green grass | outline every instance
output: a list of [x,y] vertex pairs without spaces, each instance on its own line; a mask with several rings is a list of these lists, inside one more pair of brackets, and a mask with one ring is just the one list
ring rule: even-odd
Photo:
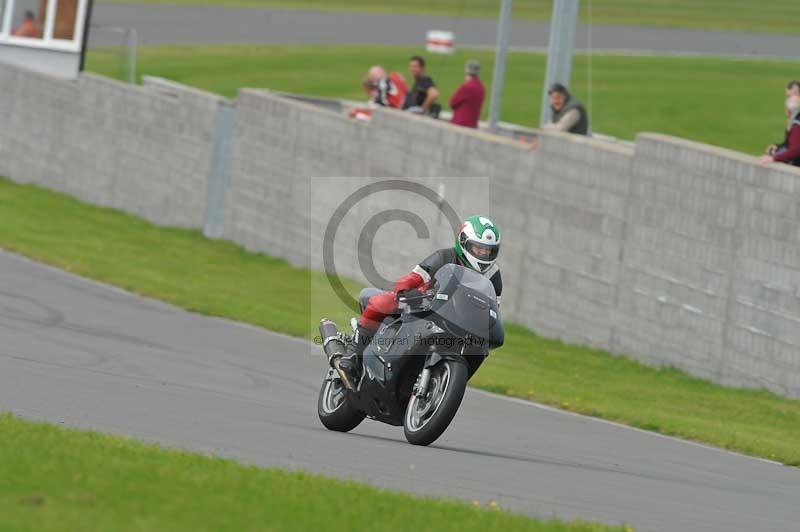
[[[759,155],[767,145],[784,138],[783,93],[787,80],[800,78],[800,62],[706,58],[600,55],[589,58],[578,55],[573,68],[573,92],[588,105],[594,131],[631,140],[640,131],[661,132]],[[409,56],[422,50],[411,47],[317,46],[230,46],[175,46],[141,47],[139,51],[139,72],[163,77],[231,97],[235,96],[240,87],[261,87],[275,90],[359,100],[365,99],[359,83],[369,64],[381,63],[407,76],[406,65]],[[540,53],[510,53],[501,119],[529,126],[538,126],[541,93],[544,76],[545,56]],[[493,53],[482,51],[462,51],[452,56],[429,56],[429,70],[439,85],[445,103],[463,80],[463,65],[466,59],[475,56],[480,60],[487,79],[492,75]],[[120,58],[108,49],[89,52],[88,69],[119,78]],[[484,106],[484,117],[489,112],[487,102]]]
[[[763,32],[798,33],[797,22],[800,17],[800,4],[793,0],[774,0],[770,3],[746,0],[582,0],[579,19],[585,23],[703,29],[732,30]],[[197,5],[212,5],[346,11],[425,14],[456,18],[463,17],[498,18],[500,0],[236,0],[136,0],[142,3]],[[514,0],[513,18],[533,20],[549,20],[552,13],[552,0]],[[105,2],[128,2],[131,0],[101,0]]]
[[[323,274],[294,268],[280,260],[248,252],[229,242],[205,240],[197,231],[156,227],[140,219],[113,210],[87,205],[64,195],[0,180],[0,246],[53,265],[206,314],[229,317],[295,336],[313,337],[318,319],[324,314],[344,324],[350,314],[332,293]],[[784,398],[768,392],[727,388],[697,379],[677,370],[652,368],[620,356],[542,338],[518,326],[508,326],[505,347],[494,352],[473,379],[472,386],[534,400],[574,411],[617,421],[799,466],[800,462],[800,401]],[[354,292],[358,287],[351,282],[347,287]]]
[[421,498],[303,473],[245,466],[229,460],[157,447],[122,438],[24,421],[7,414],[0,417],[0,531],[171,531],[249,531],[318,530],[322,531],[381,530],[406,531],[429,530],[563,532],[599,532],[623,529],[583,523],[543,522],[497,510],[487,501],[473,505],[440,499]]

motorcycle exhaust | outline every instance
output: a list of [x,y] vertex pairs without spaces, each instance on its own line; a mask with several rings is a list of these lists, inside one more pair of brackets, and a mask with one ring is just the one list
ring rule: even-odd
[[346,346],[339,333],[336,325],[333,321],[326,319],[322,319],[319,326],[320,336],[322,340],[323,349],[327,356],[329,361],[333,367],[338,373],[344,386],[348,389],[352,390],[356,389],[347,371],[344,371],[339,365],[342,358],[346,353]]
[[335,323],[327,318],[323,318],[320,323],[319,328],[320,336],[322,343],[323,349],[329,360],[336,356],[343,356],[346,352],[346,346],[339,336],[339,332]]

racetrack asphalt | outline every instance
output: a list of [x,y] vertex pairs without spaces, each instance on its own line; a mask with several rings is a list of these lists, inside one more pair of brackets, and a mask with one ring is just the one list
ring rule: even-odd
[[413,447],[405,442],[402,429],[367,420],[349,435],[325,431],[316,416],[317,393],[327,366],[319,348],[308,342],[229,321],[202,316],[91,281],[0,251],[0,409],[30,418],[136,437],[148,441],[231,457],[251,464],[303,469],[401,491],[482,501],[496,500],[501,507],[540,517],[579,518],[615,524],[631,523],[637,531],[796,531],[800,518],[800,470],[769,462],[470,389],[450,429],[430,448]]
[[[231,43],[292,44],[355,44],[424,45],[426,32],[432,29],[451,30],[456,33],[456,46],[473,47],[494,47],[496,42],[496,20],[435,16],[340,12],[321,12],[297,10],[203,6],[181,6],[158,4],[113,4],[95,3],[90,38],[91,46],[120,45],[123,36],[109,28],[136,28],[141,44],[208,44]],[[691,30],[604,25],[580,25],[576,37],[576,47],[581,50],[590,49],[596,52],[620,51],[630,53],[692,54],[759,57],[777,57],[797,59],[800,48],[800,35],[765,34],[740,32]],[[548,46],[549,22],[513,21],[510,46],[521,49],[543,50]]]

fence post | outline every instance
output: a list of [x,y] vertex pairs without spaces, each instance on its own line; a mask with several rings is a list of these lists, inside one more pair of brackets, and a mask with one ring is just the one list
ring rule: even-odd
[[511,29],[512,7],[512,0],[502,0],[500,15],[498,24],[496,52],[490,100],[489,121],[489,130],[496,133],[500,116],[504,87],[504,83],[507,51],[509,44]]
[[234,103],[229,101],[222,101],[218,107],[214,136],[214,142],[211,169],[207,185],[207,203],[204,221],[203,234],[209,238],[222,238],[224,231],[226,194],[230,184],[230,169],[232,153],[232,141],[236,111]]
[[136,84],[136,61],[138,42],[138,34],[135,28],[128,28],[126,34],[127,54],[128,82],[132,84]]
[[540,125],[545,125],[551,121],[552,114],[547,91],[552,84],[557,82],[569,87],[570,82],[579,5],[579,0],[554,0],[549,39],[546,74],[541,104]]

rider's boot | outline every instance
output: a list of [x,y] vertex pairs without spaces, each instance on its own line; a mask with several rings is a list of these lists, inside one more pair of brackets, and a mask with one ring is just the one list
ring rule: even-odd
[[354,391],[361,363],[363,352],[367,345],[371,342],[375,332],[358,324],[353,340],[348,347],[345,354],[331,359],[331,364],[338,372],[345,386]]

